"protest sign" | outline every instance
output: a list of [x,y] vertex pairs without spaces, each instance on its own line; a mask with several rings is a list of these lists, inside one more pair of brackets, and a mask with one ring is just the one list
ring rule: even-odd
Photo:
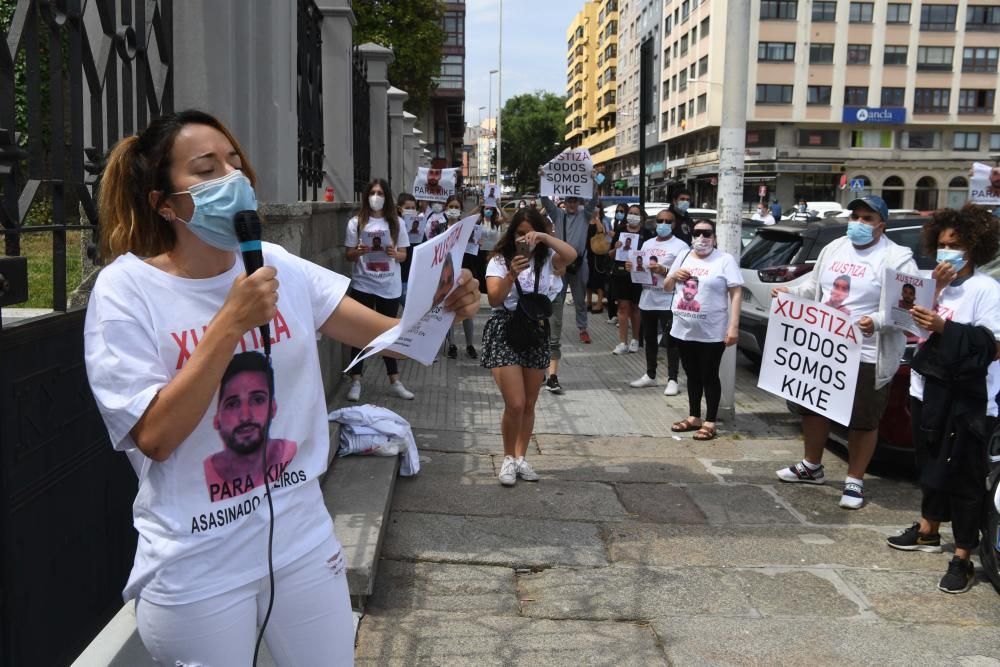
[[425,365],[432,363],[456,315],[443,309],[444,301],[457,282],[462,266],[462,256],[478,217],[470,215],[434,238],[413,248],[406,303],[399,323],[376,338],[358,355],[344,371],[346,373],[360,361],[387,349],[400,353]]
[[489,207],[496,207],[498,204],[498,189],[495,183],[488,183],[484,189],[484,206]]
[[408,220],[404,219],[402,222],[407,231],[409,241],[411,246],[417,245],[423,241],[424,237],[424,228],[425,222],[422,216],[417,215]]
[[651,287],[660,287],[662,290],[665,276],[654,271],[656,267],[661,266],[669,270],[674,258],[676,255],[666,248],[658,247],[653,247],[641,251],[647,255],[646,265],[649,270]]
[[366,268],[369,273],[386,272],[390,271],[390,259],[386,251],[391,242],[388,231],[384,230],[382,231],[362,231],[361,236],[362,244],[366,246],[371,250],[362,257]]
[[648,263],[649,255],[644,251],[640,250],[630,252],[628,261],[633,265],[630,274],[633,284],[652,285],[651,274],[648,269]]
[[419,201],[446,202],[448,197],[456,193],[457,181],[457,168],[436,169],[425,167],[419,167],[414,181],[412,194]]
[[638,233],[626,233],[619,234],[619,242],[621,245],[617,248],[615,256],[616,261],[624,262],[629,261],[630,253],[638,249],[640,241],[640,237]]
[[552,198],[578,197],[584,199],[590,199],[593,195],[593,182],[592,177],[593,165],[589,150],[581,148],[563,151],[543,166],[540,182],[540,195]]
[[917,325],[913,319],[910,311],[915,304],[930,310],[934,310],[935,281],[930,278],[906,274],[887,268],[884,276],[882,296],[882,312],[885,322],[892,324],[919,337],[926,337],[929,333]]
[[478,256],[480,249],[480,245],[483,229],[481,224],[476,224],[473,229],[472,233],[471,233],[466,247],[465,254],[474,256]]
[[843,425],[849,424],[852,411],[860,358],[862,334],[848,317],[834,308],[784,293],[778,293],[771,303],[758,387],[791,401]]
[[977,204],[993,206],[1000,205],[1000,166],[992,167],[986,164],[977,162],[973,164],[969,186],[969,202]]

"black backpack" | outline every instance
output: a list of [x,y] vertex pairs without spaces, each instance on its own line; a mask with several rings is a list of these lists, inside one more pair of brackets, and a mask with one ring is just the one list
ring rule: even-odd
[[549,319],[552,315],[552,302],[546,295],[538,293],[540,270],[536,270],[534,292],[524,294],[517,277],[514,282],[519,295],[519,299],[507,327],[506,342],[516,352],[526,352],[531,349],[543,345],[549,336]]

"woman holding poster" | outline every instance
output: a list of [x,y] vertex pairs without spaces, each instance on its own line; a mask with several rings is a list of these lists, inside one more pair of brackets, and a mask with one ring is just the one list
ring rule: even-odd
[[[664,290],[678,292],[673,301],[673,320],[670,334],[678,340],[681,362],[684,368],[688,385],[689,417],[673,424],[671,430],[675,432],[695,431],[694,440],[711,440],[717,436],[715,423],[721,396],[720,364],[725,348],[737,343],[743,280],[739,267],[732,256],[715,248],[715,223],[708,220],[698,220],[692,231],[692,251],[679,254],[672,264],[664,286]],[[706,402],[705,418],[701,418],[701,402],[703,394]]]
[[[350,294],[352,298],[384,315],[395,317],[398,311],[402,288],[402,274],[400,264],[406,260],[409,243],[408,230],[404,229],[392,204],[388,183],[383,179],[375,179],[368,184],[363,194],[359,214],[349,220],[345,240],[346,258],[354,263]],[[400,399],[411,400],[415,397],[400,381],[397,359],[389,356],[383,356],[391,392]],[[362,360],[352,370],[347,400],[358,401],[361,395],[361,382],[364,364]],[[383,261],[368,261],[374,253],[375,238],[379,240],[380,249],[378,255]],[[353,347],[352,355],[356,357],[362,350]]]
[[537,209],[526,207],[517,211],[487,265],[486,274],[488,300],[493,310],[484,330],[481,366],[490,370],[503,398],[505,406],[501,422],[501,431],[505,456],[499,474],[500,484],[513,487],[518,477],[526,481],[538,481],[538,476],[525,459],[535,420],[535,406],[550,360],[549,337],[543,336],[535,347],[522,351],[514,350],[507,341],[507,332],[521,295],[536,292],[553,300],[562,290],[561,271],[576,259],[576,253],[572,246],[546,233],[546,221]]
[[[887,539],[889,547],[909,551],[941,552],[940,524],[951,520],[956,552],[937,588],[946,593],[963,593],[969,589],[975,576],[970,556],[978,544],[985,503],[986,444],[998,416],[997,394],[1000,390],[1000,364],[996,359],[1000,349],[1000,284],[977,268],[993,259],[1000,250],[1000,223],[986,209],[969,203],[960,210],[946,209],[937,212],[923,227],[923,246],[928,255],[936,254],[938,264],[933,274],[938,286],[934,311],[916,305],[910,310],[917,324],[932,334],[914,357],[910,385],[912,432],[919,466],[922,495],[920,520],[898,535]],[[979,338],[985,338],[979,346],[971,344]],[[985,354],[972,354],[978,346]]]
[[[444,213],[447,220],[447,227],[451,227],[459,222],[462,216],[462,203],[457,195],[450,195],[446,201]],[[473,320],[467,318],[462,324],[466,345],[467,356],[471,359],[475,359],[479,356],[473,344],[474,334]],[[465,252],[462,256],[462,267],[470,270],[477,280],[481,278],[477,265],[478,257]],[[449,328],[446,335],[447,357],[451,359],[457,359],[458,351],[453,339],[452,328]],[[476,229],[470,237],[470,243],[476,235]]]
[[[505,228],[503,213],[495,206],[483,205],[481,225],[482,230],[479,247],[479,261],[484,273],[489,259],[494,251]],[[480,287],[483,293],[486,294],[486,282],[483,276],[480,280]]]
[[[611,353],[618,355],[638,352],[640,331],[640,315],[638,303],[642,292],[642,285],[634,284],[626,265],[625,255],[617,251],[638,250],[644,242],[654,235],[643,225],[645,214],[638,204],[629,206],[624,225],[615,232],[612,243],[612,250],[616,255],[612,271],[612,284],[611,289],[617,303],[617,318],[619,343]],[[631,340],[629,336],[631,326]]]
[[[423,217],[418,213],[416,200],[411,193],[402,192],[397,197],[397,211],[403,226],[406,231],[411,247],[419,244],[423,239]],[[408,252],[406,259],[400,263],[402,284],[401,303],[405,305],[405,301],[412,255]]]

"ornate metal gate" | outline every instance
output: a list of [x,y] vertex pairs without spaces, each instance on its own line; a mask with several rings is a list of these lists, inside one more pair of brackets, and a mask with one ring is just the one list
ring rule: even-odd
[[0,307],[16,304],[33,295],[34,285],[22,285],[23,240],[51,234],[51,314],[0,329],[0,665],[67,665],[121,606],[120,592],[130,567],[136,537],[131,525],[131,501],[135,492],[135,477],[124,456],[114,453],[88,387],[83,361],[83,310],[67,309],[67,278],[67,232],[95,233],[98,223],[94,194],[104,155],[117,140],[145,127],[150,118],[172,109],[172,0],[0,0],[0,26],[5,40],[0,45],[0,228],[5,248],[0,265]]

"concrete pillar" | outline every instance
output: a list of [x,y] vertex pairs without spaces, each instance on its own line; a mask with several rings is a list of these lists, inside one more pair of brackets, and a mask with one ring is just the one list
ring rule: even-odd
[[321,28],[322,42],[322,72],[324,128],[324,187],[334,186],[336,201],[352,201],[354,191],[353,116],[353,86],[352,53],[353,29],[356,24],[356,18],[351,8],[351,0],[315,0],[323,19]]
[[388,167],[388,90],[390,86],[387,74],[387,66],[395,60],[392,50],[373,43],[365,43],[358,48],[366,62],[370,95],[370,126],[371,178],[389,178]]
[[413,132],[416,116],[404,110],[403,115],[403,167],[404,171],[403,175],[404,191],[411,191],[413,182],[416,176],[416,164],[417,139]]
[[295,3],[284,3],[267,0],[218,0],[211,2],[183,2],[173,4],[174,97],[176,109],[197,108],[216,116],[232,130],[257,172],[257,197],[261,202],[289,203],[298,201],[297,40],[297,11]]
[[408,191],[413,181],[408,184],[405,179],[404,114],[403,104],[410,97],[406,92],[391,86],[387,91],[388,99],[389,132],[390,178],[390,185],[393,192],[398,193],[402,191]]

